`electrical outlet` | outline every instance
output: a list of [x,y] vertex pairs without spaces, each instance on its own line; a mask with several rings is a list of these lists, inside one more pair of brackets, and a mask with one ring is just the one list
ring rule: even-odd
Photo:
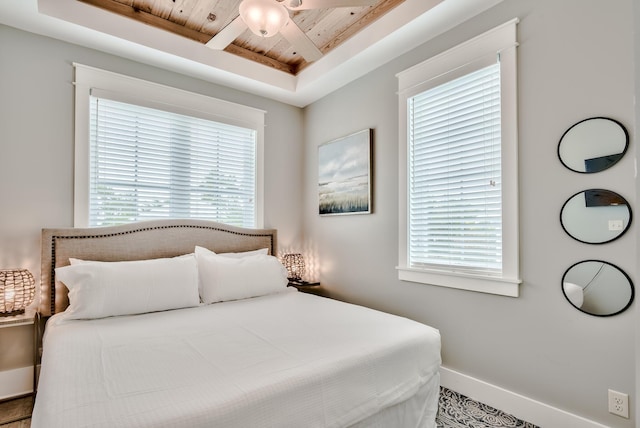
[[625,418],[629,418],[629,399],[628,394],[623,393],[611,390],[608,390],[608,404],[609,412],[615,415],[617,415]]
[[608,224],[609,231],[622,231],[624,227],[624,224],[623,220],[610,220],[609,219]]

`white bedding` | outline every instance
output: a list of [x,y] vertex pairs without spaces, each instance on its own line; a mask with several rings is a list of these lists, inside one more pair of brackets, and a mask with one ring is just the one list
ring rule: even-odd
[[32,419],[32,428],[115,427],[271,427],[278,428],[370,426],[392,426],[434,427],[439,384],[440,338],[437,330],[416,322],[365,308],[290,290],[267,296],[157,313],[92,320],[64,320],[64,313],[52,317],[47,324],[38,393]]

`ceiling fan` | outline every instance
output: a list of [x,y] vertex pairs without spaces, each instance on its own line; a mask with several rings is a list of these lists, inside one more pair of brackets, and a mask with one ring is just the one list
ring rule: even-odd
[[374,4],[377,0],[242,0],[239,6],[239,16],[220,31],[206,44],[207,47],[218,50],[223,50],[248,28],[255,34],[261,37],[270,37],[280,33],[296,50],[307,62],[314,62],[322,57],[322,52],[295,22],[289,17],[289,11],[316,9],[325,9],[341,7],[353,7],[368,6]]

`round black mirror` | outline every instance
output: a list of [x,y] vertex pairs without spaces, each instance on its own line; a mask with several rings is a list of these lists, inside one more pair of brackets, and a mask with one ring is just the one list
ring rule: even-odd
[[568,169],[581,173],[593,173],[602,171],[614,165],[624,156],[629,144],[629,136],[625,127],[618,121],[602,117],[594,117],[576,123],[565,132],[561,138],[558,147],[558,155],[561,161]]
[[593,244],[600,244],[613,241],[625,233],[631,224],[632,214],[629,203],[620,195],[612,191],[601,189],[588,189],[575,194],[566,201],[561,210],[560,217],[562,228],[573,238],[581,242]]
[[564,274],[562,280],[562,291],[569,302],[576,308],[585,313],[596,316],[611,316],[621,313],[630,306],[634,298],[634,285],[626,273],[616,266],[610,263],[598,260],[588,260],[579,262],[571,266]]

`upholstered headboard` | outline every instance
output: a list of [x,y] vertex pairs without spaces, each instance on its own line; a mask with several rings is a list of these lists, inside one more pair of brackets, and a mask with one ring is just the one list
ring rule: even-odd
[[156,220],[117,226],[93,228],[62,228],[42,230],[41,281],[39,312],[44,315],[51,315],[65,310],[68,305],[67,287],[55,279],[55,268],[69,265],[69,258],[104,261],[123,261],[170,257],[192,253],[196,245],[204,247],[216,252],[239,252],[265,248],[269,248],[270,254],[277,255],[277,231],[273,229],[251,229],[235,227],[215,222],[196,220]]

